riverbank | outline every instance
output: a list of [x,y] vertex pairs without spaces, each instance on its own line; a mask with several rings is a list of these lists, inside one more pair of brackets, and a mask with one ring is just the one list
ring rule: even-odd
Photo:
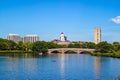
[[[98,56],[109,57],[120,58],[120,51],[116,52],[110,53],[105,53],[97,52],[93,53],[87,52],[82,54],[89,54],[93,56]],[[33,51],[29,51],[17,50],[0,50],[0,54],[1,54],[5,53],[3,54],[12,53],[20,54],[23,53],[33,53]],[[75,54],[73,53],[68,53],[71,54]]]
[[18,50],[0,50],[0,53],[32,53],[32,51],[28,51]]
[[100,56],[109,57],[120,58],[120,51],[116,52],[110,53],[103,53],[99,52],[95,53],[89,53],[90,55],[95,56]]

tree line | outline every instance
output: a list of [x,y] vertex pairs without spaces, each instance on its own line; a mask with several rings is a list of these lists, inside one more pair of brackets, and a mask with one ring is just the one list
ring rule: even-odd
[[111,53],[115,52],[120,51],[120,43],[118,42],[109,43],[106,41],[101,42],[98,44],[96,44],[92,42],[87,42],[81,43],[77,42],[73,42],[70,44],[66,46],[67,45],[59,45],[52,42],[39,41],[32,43],[24,43],[21,41],[17,43],[13,42],[15,41],[0,38],[0,50],[17,50],[28,51],[41,52],[46,53],[48,49],[55,48],[84,48],[97,49],[102,53]]
[[13,42],[15,41],[0,38],[0,50],[4,50],[4,51],[8,50],[6,51],[11,50],[9,51],[14,50],[18,50],[25,51],[29,51],[33,52],[31,51],[38,52],[45,52],[43,53],[47,52],[48,49],[55,48],[63,48],[63,46],[59,45],[56,44],[51,42],[39,41],[32,43],[24,43],[21,41],[17,43]]

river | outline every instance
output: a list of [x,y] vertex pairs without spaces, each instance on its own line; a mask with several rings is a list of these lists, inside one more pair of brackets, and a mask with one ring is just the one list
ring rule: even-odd
[[19,55],[0,56],[0,80],[117,80],[120,76],[120,59],[116,58],[101,57],[97,57],[83,54],[52,54],[45,56],[36,56],[38,57],[29,54],[25,54],[21,56],[20,55],[18,56]]

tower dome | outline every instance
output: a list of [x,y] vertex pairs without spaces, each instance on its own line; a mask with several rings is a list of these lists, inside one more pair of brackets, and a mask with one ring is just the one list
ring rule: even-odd
[[64,32],[61,32],[61,34],[64,34]]

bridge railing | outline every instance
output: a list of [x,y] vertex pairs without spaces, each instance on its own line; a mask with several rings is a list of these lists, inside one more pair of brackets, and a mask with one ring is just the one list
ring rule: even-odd
[[66,51],[67,51],[71,50],[76,52],[77,50],[77,53],[86,51],[91,52],[93,52],[97,50],[95,49],[90,49],[86,48],[88,49],[84,48],[56,48],[52,49],[48,49],[48,53],[50,53],[54,51],[58,51],[64,53]]

